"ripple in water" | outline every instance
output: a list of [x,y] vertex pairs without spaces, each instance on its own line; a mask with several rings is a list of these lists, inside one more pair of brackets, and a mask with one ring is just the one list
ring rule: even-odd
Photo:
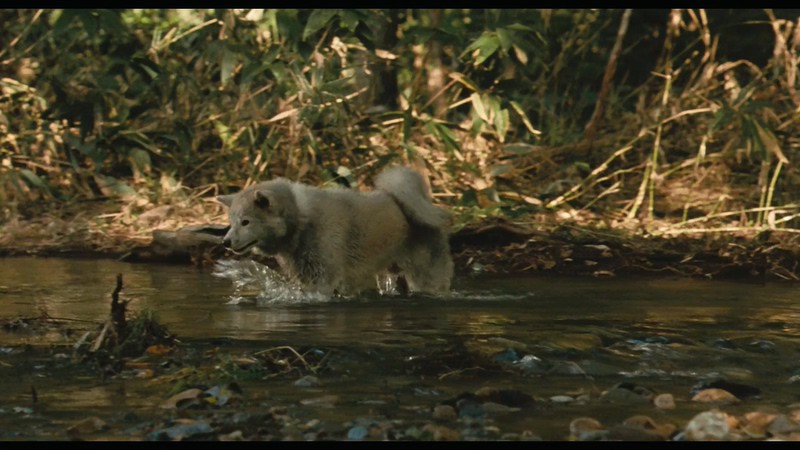
[[303,290],[301,286],[287,279],[277,272],[264,265],[252,260],[245,259],[243,260],[219,260],[215,265],[213,275],[222,278],[231,280],[234,286],[234,292],[230,297],[228,304],[254,303],[258,305],[283,304],[295,304],[314,303],[327,301],[331,298],[318,292],[308,292]]
[[[254,303],[259,306],[277,304],[302,304],[326,302],[334,299],[319,292],[310,292],[303,289],[301,285],[286,278],[276,271],[253,260],[245,259],[243,260],[219,260],[214,267],[213,275],[222,278],[231,280],[234,286],[234,292],[230,297],[228,304],[241,304]],[[394,276],[385,275],[379,277],[376,281],[379,296],[398,296],[398,287]],[[336,300],[348,299],[354,297],[337,295]]]

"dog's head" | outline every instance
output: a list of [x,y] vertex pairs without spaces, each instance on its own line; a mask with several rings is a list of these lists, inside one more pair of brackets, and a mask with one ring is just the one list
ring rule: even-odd
[[218,201],[229,208],[230,229],[223,239],[223,245],[237,253],[244,253],[256,247],[268,254],[276,253],[288,244],[288,236],[294,229],[296,223],[297,211],[294,202],[294,197],[288,184],[280,182],[258,184],[235,194],[217,196]]

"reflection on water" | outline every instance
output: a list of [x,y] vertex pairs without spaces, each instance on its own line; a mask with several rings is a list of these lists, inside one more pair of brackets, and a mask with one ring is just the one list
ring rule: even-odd
[[[363,334],[401,339],[413,335],[453,335],[498,336],[530,342],[554,333],[596,332],[672,336],[695,340],[760,338],[797,339],[800,334],[800,306],[796,301],[800,287],[786,284],[758,284],[686,279],[629,279],[515,278],[458,280],[450,298],[415,296],[407,299],[370,293],[354,298],[325,302],[315,301],[258,264],[251,263],[218,267],[215,274],[179,265],[139,265],[103,260],[8,258],[0,262],[0,317],[36,316],[44,311],[52,317],[100,321],[106,318],[117,272],[123,274],[125,286],[122,296],[132,299],[131,310],[152,309],[163,323],[180,336],[197,338],[220,337],[239,339],[282,338],[290,342],[313,340],[316,344],[364,342]],[[231,304],[238,297],[253,301]],[[230,280],[234,273],[242,276],[238,281]]]

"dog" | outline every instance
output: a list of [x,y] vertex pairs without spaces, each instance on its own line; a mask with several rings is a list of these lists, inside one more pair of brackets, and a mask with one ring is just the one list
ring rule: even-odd
[[235,194],[218,196],[217,200],[229,208],[230,229],[223,239],[223,245],[239,254],[254,250],[275,257],[285,275],[299,282],[303,287],[326,295],[351,295],[375,285],[379,276],[399,276],[401,290],[405,286],[413,292],[444,294],[449,292],[453,271],[448,239],[450,220],[449,212],[432,204],[422,176],[411,168],[396,166],[381,173],[375,180],[375,189],[369,192],[361,192],[344,188],[323,189],[281,178],[253,185]]

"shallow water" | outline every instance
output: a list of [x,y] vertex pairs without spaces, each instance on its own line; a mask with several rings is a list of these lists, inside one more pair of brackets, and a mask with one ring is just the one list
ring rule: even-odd
[[[230,280],[214,275],[212,271],[172,265],[135,265],[106,260],[11,258],[0,260],[0,320],[37,316],[44,312],[55,318],[100,322],[106,319],[117,272],[124,275],[123,297],[131,299],[130,310],[151,309],[170,331],[192,346],[210,342],[232,352],[279,346],[334,348],[348,356],[339,362],[350,376],[328,380],[325,389],[299,389],[287,381],[276,385],[251,384],[246,389],[270,388],[270,398],[290,403],[333,392],[342,398],[340,407],[315,411],[325,420],[341,423],[370,413],[369,400],[379,403],[390,395],[392,405],[405,405],[392,414],[414,416],[447,399],[485,386],[516,389],[543,399],[558,395],[597,394],[620,382],[631,381],[659,392],[671,392],[680,404],[671,420],[687,419],[708,406],[689,403],[689,389],[699,381],[718,377],[760,388],[763,395],[727,409],[786,408],[800,400],[795,378],[800,374],[800,285],[779,283],[759,284],[723,281],[660,278],[604,279],[539,277],[521,278],[457,278],[450,298],[380,296],[375,293],[348,299],[295,301],[267,299],[254,284],[237,289]],[[52,369],[6,368],[0,357],[0,431],[0,437],[39,437],[55,431],[12,430],[22,422],[15,407],[24,407],[28,384],[35,382],[49,406],[40,416],[26,416],[27,422],[49,423],[124,409],[149,409],[163,400],[148,393],[117,395],[118,385],[100,383],[91,377],[51,380],[59,389],[45,389]],[[564,439],[568,434],[568,424],[574,417],[589,416],[613,423],[637,412],[668,419],[651,405],[622,405],[606,402],[555,404],[538,413],[512,413],[493,418],[503,430],[518,432],[527,429],[546,439]],[[10,354],[21,344],[72,343],[77,338],[57,333],[37,334],[0,330],[0,349]],[[481,358],[500,366],[500,370],[484,371]]]

